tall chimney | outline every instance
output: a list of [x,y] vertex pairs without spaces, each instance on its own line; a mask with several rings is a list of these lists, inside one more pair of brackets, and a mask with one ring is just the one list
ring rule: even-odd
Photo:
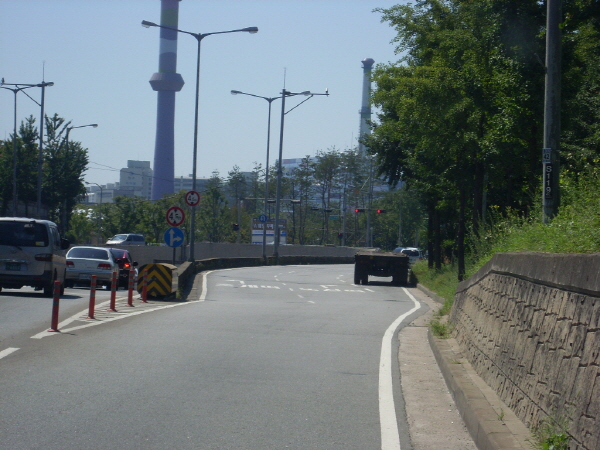
[[[371,118],[370,96],[371,92],[371,70],[375,61],[371,58],[362,59],[363,69],[363,77],[362,100],[360,112],[360,120],[359,139],[363,137],[366,134],[370,134],[370,129],[368,125],[368,122]],[[365,148],[363,144],[359,142],[359,154],[365,156]]]

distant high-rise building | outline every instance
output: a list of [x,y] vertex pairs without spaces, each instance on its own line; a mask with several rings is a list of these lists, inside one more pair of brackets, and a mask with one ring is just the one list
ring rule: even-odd
[[127,160],[127,168],[122,168],[120,171],[120,189],[133,191],[132,192],[131,196],[142,197],[146,199],[151,199],[151,192],[153,176],[153,171],[150,167],[150,161],[145,161]]

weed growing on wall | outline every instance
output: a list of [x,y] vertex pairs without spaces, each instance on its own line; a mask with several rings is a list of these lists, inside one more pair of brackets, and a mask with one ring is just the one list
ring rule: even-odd
[[532,432],[535,441],[529,443],[534,450],[568,450],[569,438],[567,433],[568,425],[568,420],[566,417],[556,414],[544,418],[537,427]]

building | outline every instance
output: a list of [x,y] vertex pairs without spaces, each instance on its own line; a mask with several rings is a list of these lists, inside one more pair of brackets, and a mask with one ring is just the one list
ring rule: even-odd
[[153,171],[150,167],[150,161],[145,161],[127,160],[127,168],[122,168],[120,171],[120,188],[124,193],[119,195],[142,197],[146,199],[151,199],[151,194],[153,175]]

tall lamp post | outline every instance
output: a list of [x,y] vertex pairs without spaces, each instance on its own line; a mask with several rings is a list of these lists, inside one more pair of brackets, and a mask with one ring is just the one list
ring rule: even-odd
[[[296,93],[291,92],[283,88],[281,95],[282,102],[280,128],[280,136],[278,162],[277,173],[277,181],[276,198],[274,234],[274,250],[273,255],[275,258],[275,263],[279,265],[279,253],[280,233],[279,226],[280,204],[282,173],[282,158],[283,144],[284,122],[285,115],[311,98],[316,95],[329,95],[327,88],[325,93],[313,93],[309,91],[305,91]],[[285,101],[286,97],[298,96],[297,95],[309,96],[304,100],[286,112],[285,109]]]
[[[263,99],[267,101],[269,106],[268,109],[268,120],[267,143],[266,157],[265,180],[264,214],[268,217],[268,210],[269,180],[269,163],[270,141],[271,113],[271,106],[272,102],[281,97],[266,97],[243,92],[235,90],[231,90],[231,94],[234,95],[240,94]],[[267,260],[266,249],[266,223],[263,223],[262,257],[265,262]]]
[[[101,219],[100,221],[101,210],[101,206],[103,202],[103,189],[101,185],[97,183],[89,182],[85,182],[85,184],[90,185],[95,185],[99,187],[100,191],[100,202],[98,220],[98,246],[101,242],[101,231],[100,227]],[[95,198],[95,193],[94,196]]]
[[[96,124],[90,124],[86,125],[67,127],[66,131],[65,142],[65,164],[71,159],[69,154],[69,134],[72,129],[88,127],[92,127],[96,128],[99,126]],[[63,230],[62,231],[64,234],[67,230],[67,203],[65,198],[63,202],[62,226]]]
[[[201,46],[201,41],[206,37],[211,35],[232,33],[239,32],[258,33],[258,27],[250,27],[226,31],[203,33],[194,33],[170,27],[159,25],[155,23],[143,20],[141,23],[145,28],[154,27],[163,28],[173,30],[177,32],[193,36],[197,41],[197,56],[196,79],[195,108],[194,131],[193,156],[192,190],[196,192],[196,184],[197,174],[196,170],[197,160],[197,147],[198,125],[199,97],[200,62]],[[193,206],[190,224],[191,228],[190,251],[189,261],[194,261],[195,257],[194,252],[195,230],[195,224],[196,206]]]
[[[44,82],[37,84],[5,83],[3,77],[0,83],[0,88],[11,90],[14,94],[14,119],[13,142],[13,215],[17,215],[18,200],[17,187],[17,152],[16,148],[17,130],[17,95],[19,92],[32,87],[42,87],[42,102],[41,104],[32,99],[37,104],[41,107],[41,113],[40,136],[38,158],[37,203],[37,215],[41,218],[41,188],[43,147],[44,113],[44,102],[45,86],[54,86],[54,82]],[[7,86],[14,86],[12,88]]]

